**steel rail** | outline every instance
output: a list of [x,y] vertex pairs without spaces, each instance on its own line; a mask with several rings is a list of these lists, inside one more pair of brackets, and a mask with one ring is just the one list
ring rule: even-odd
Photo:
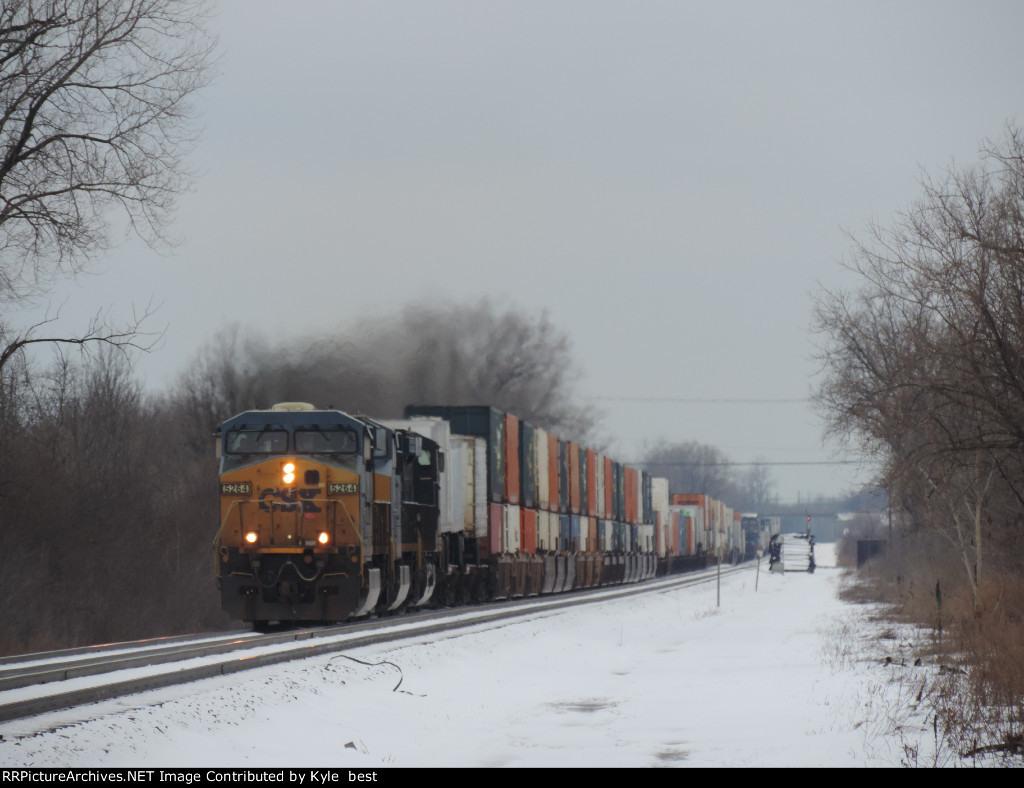
[[[567,594],[509,600],[485,605],[429,611],[415,616],[393,617],[331,627],[299,630],[256,636],[230,638],[222,644],[198,643],[190,648],[187,644],[161,652],[124,658],[116,655],[104,664],[57,667],[39,672],[53,678],[19,684],[19,688],[51,682],[162,664],[172,668],[164,672],[0,704],[0,723],[146,691],[334,652],[466,629],[541,614],[553,613],[571,607],[623,598],[644,593],[659,593],[715,581],[715,569],[700,572],[666,576],[636,583],[575,590]],[[243,654],[221,662],[189,667],[181,666],[184,661],[242,650],[251,651],[295,641],[301,645],[269,653]],[[751,564],[722,567],[722,574],[726,575],[752,568]]]

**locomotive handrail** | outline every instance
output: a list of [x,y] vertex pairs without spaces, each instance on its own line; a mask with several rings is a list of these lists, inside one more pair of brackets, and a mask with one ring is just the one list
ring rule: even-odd
[[213,541],[213,545],[216,549],[220,541],[224,526],[234,507],[239,504],[252,502],[251,500],[241,499],[237,499],[232,501],[232,502],[222,519],[220,525]]

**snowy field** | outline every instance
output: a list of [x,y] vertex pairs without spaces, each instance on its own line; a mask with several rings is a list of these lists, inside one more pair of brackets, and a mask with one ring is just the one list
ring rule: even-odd
[[834,568],[831,545],[819,545],[816,574],[768,575],[763,564],[756,592],[754,569],[722,580],[721,607],[716,607],[716,584],[610,602],[596,609],[560,612],[495,629],[350,652],[134,696],[93,706],[89,719],[56,715],[0,725],[0,767],[26,766],[137,767],[732,767],[895,766],[908,761],[907,746],[918,747],[917,762],[928,764],[929,729],[912,713],[912,697],[928,669],[899,666],[908,639],[878,638],[887,625],[871,620],[872,607],[843,604],[836,597],[845,572]]

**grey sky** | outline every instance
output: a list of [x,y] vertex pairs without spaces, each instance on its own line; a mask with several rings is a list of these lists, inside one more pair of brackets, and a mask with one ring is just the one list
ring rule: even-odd
[[[193,159],[202,176],[181,202],[176,228],[186,242],[165,257],[131,241],[95,268],[99,273],[53,295],[70,329],[105,304],[119,317],[153,297],[163,304],[156,322],[170,324],[163,350],[139,361],[139,369],[154,388],[167,384],[211,335],[231,321],[288,336],[326,329],[427,296],[464,301],[483,297],[532,312],[545,309],[571,337],[591,397],[802,398],[812,387],[811,291],[849,281],[837,265],[850,249],[842,228],[860,232],[872,218],[884,222],[918,194],[919,173],[975,161],[981,141],[999,136],[1007,120],[1022,119],[1024,3],[1008,2],[490,2],[221,1],[217,23],[224,55],[218,80],[203,96],[204,136]],[[712,405],[596,400],[619,458],[631,461],[658,438],[714,443],[736,461],[808,462],[833,458],[807,404]],[[840,491],[868,478],[848,466],[774,468],[782,499]]]

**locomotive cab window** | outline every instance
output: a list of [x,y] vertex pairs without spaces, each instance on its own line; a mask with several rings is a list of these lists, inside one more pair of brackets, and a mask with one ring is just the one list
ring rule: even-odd
[[243,455],[278,454],[287,452],[288,446],[288,431],[276,429],[265,429],[263,430],[232,430],[227,434],[225,452],[230,454]]
[[423,447],[417,455],[415,466],[409,465],[415,468],[413,482],[416,502],[429,505],[437,505],[438,459],[439,452],[433,447]]
[[340,427],[328,428],[330,429],[314,428],[300,428],[295,431],[295,445],[297,453],[338,454],[355,454],[358,449],[358,441],[356,433],[351,429]]

